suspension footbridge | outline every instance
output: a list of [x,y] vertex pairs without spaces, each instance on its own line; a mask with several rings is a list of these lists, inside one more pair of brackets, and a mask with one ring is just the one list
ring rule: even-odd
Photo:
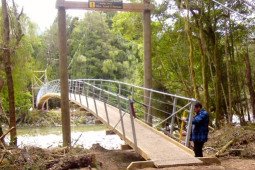
[[[192,117],[195,99],[187,98],[137,86],[130,84],[109,80],[87,79],[80,79],[78,80],[69,80],[69,101],[78,105],[93,114],[111,130],[115,133],[130,146],[140,155],[146,160],[151,161],[157,167],[161,167],[181,165],[190,165],[201,164],[203,162],[193,156],[193,151],[188,148],[190,131],[191,127],[191,121],[187,126],[187,134],[185,138],[179,142],[171,138],[160,131],[166,122],[170,121],[169,132],[169,136],[174,136],[175,125],[179,115],[184,111],[188,112],[190,118]],[[43,85],[38,93],[36,102],[37,108],[41,109],[47,100],[53,97],[60,98],[60,80],[55,80]],[[150,92],[149,105],[143,103],[144,96],[143,94],[146,90]],[[148,122],[151,116],[152,126],[147,125],[146,122]],[[146,120],[142,119],[145,117],[149,118]]]

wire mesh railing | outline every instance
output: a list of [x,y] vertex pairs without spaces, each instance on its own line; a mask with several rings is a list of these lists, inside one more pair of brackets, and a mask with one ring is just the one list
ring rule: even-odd
[[[76,80],[69,80],[69,98],[73,99],[87,107],[88,109],[92,106],[89,106],[88,98],[93,99],[96,114],[98,115],[97,101],[102,101],[105,105],[105,109],[108,124],[110,123],[106,105],[110,105],[119,109],[120,115],[120,122],[122,126],[123,135],[125,136],[125,130],[121,115],[125,113],[131,113],[130,117],[134,117],[176,139],[180,139],[180,142],[187,146],[189,145],[189,138],[191,131],[191,123],[193,115],[194,105],[196,101],[195,99],[180,96],[168,93],[146,88],[123,82],[99,79],[78,79]],[[48,93],[60,93],[60,80],[54,80],[42,86],[37,97],[37,104],[42,96]],[[187,136],[182,138],[180,133],[181,125],[181,118],[184,111],[189,115],[189,121],[187,125],[183,130]],[[81,97],[82,96],[86,98],[86,102],[82,104]],[[149,96],[145,96],[144,93],[149,93]]]

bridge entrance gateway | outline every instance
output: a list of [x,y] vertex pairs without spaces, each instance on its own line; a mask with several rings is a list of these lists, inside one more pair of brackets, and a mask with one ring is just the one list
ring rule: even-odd
[[[66,9],[94,10],[103,11],[120,11],[139,12],[143,12],[143,30],[144,52],[144,87],[150,89],[152,88],[152,70],[151,47],[151,21],[150,12],[153,8],[153,5],[149,4],[151,0],[143,0],[143,3],[123,3],[122,0],[90,0],[86,2],[84,1],[76,1],[56,0],[56,7],[58,10],[58,26],[59,48],[59,64],[60,68],[61,100],[62,123],[63,139],[63,145],[65,146],[71,143],[71,138],[70,117],[69,110],[68,87],[68,74],[67,57],[66,22]],[[150,95],[146,90],[144,100],[146,104],[150,104],[148,99]],[[149,124],[151,124],[152,118],[148,116]]]
[[[161,167],[173,165],[178,165],[199,164],[203,162],[193,156],[193,151],[184,146],[188,146],[191,127],[191,123],[194,105],[195,100],[179,96],[152,90],[152,72],[151,49],[151,23],[150,12],[153,8],[149,0],[143,0],[143,3],[124,3],[120,0],[89,0],[88,2],[78,1],[74,1],[56,0],[56,6],[58,13],[59,58],[60,72],[60,80],[51,81],[43,86],[40,90],[37,97],[36,106],[40,109],[49,98],[56,97],[61,98],[62,129],[63,135],[63,146],[70,145],[71,141],[70,115],[69,106],[69,100],[95,115],[99,119],[110,129],[119,136],[140,155],[151,162],[157,167]],[[83,80],[68,80],[67,51],[66,24],[66,9],[98,10],[101,11],[118,11],[143,12],[143,30],[144,52],[144,87],[140,87],[125,83],[108,80],[85,79]],[[163,123],[164,124],[169,120],[171,120],[168,135],[174,136],[174,127],[176,116],[185,110],[189,113],[190,121],[188,125],[186,138],[181,142],[185,145],[182,145],[156,129],[161,129]],[[151,115],[152,111],[158,114],[163,113],[168,117],[162,118]],[[172,102],[165,102],[159,98],[153,98],[154,95],[161,96],[164,100],[166,96]]]
[[[178,133],[175,129],[174,122],[175,119],[179,120],[183,112],[186,111],[189,117],[192,118],[195,99],[188,98],[141,87],[126,83],[116,81],[97,79],[80,79],[78,80],[68,80],[69,88],[68,90],[70,102],[78,105],[91,113],[107,126],[110,130],[116,134],[130,146],[148,162],[157,167],[161,167],[181,165],[193,165],[203,163],[199,159],[194,157],[193,151],[188,148],[191,125],[191,119],[186,129],[185,130],[187,135],[178,142],[168,136],[174,137]],[[56,97],[60,98],[61,96],[60,80],[55,80],[43,85],[38,94],[36,104],[39,110],[49,98]],[[146,124],[147,121],[144,115],[148,116],[151,112],[145,112],[144,107],[145,107],[157,114],[153,115],[152,127]],[[154,105],[146,105],[143,100],[144,96],[143,91],[146,91],[151,94],[149,101]],[[161,126],[170,120],[171,121],[168,132],[164,126]],[[166,117],[156,116],[154,115],[163,115],[161,114],[167,115]],[[170,102],[165,102],[166,97]]]

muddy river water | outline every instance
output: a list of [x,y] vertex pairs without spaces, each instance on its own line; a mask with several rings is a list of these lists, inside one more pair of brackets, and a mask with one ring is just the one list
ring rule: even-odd
[[[91,148],[92,145],[97,143],[104,148],[110,150],[115,150],[120,149],[120,145],[125,143],[116,135],[106,135],[105,130],[107,130],[106,126],[102,125],[88,125],[84,126],[72,126],[71,129],[71,134],[72,146],[76,146],[78,145],[83,147],[87,149]],[[62,127],[23,127],[17,129],[18,139],[18,145],[21,149],[22,148],[28,145],[33,146],[35,146],[43,148],[50,148],[55,147],[62,146]]]

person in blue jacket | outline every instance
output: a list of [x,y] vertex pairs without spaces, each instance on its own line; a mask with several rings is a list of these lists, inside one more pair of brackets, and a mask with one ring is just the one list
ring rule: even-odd
[[[196,102],[194,110],[195,113],[196,111],[196,114],[192,120],[192,130],[190,140],[193,141],[194,145],[194,149],[195,157],[203,157],[203,153],[202,149],[205,142],[207,142],[208,138],[209,128],[208,129],[209,121],[209,116],[205,109],[202,109],[202,105],[200,102]],[[189,120],[185,117],[183,117],[182,119],[183,121],[187,121]]]

